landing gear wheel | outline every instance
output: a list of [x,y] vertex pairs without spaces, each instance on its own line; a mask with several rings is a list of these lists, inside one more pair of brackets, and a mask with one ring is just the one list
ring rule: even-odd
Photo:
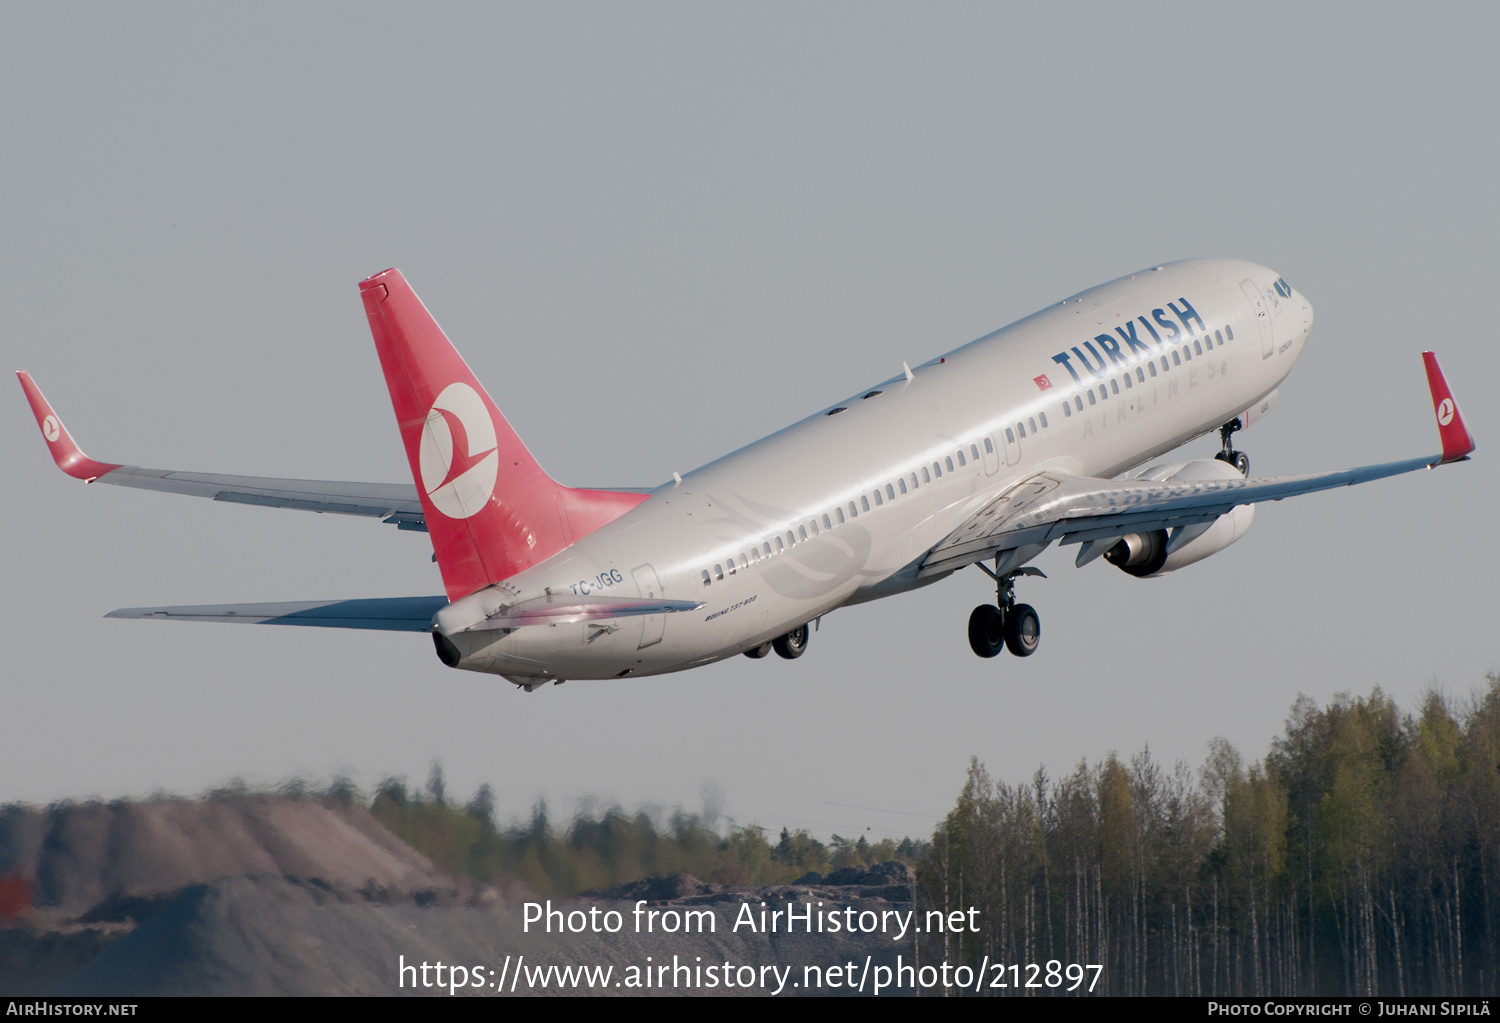
[[1029,656],[1035,652],[1039,644],[1040,636],[1039,616],[1033,607],[1026,604],[1016,604],[1010,608],[1005,618],[1004,636],[1005,642],[1011,653],[1019,657]]
[[747,658],[758,659],[766,657],[771,651],[774,643],[768,642],[743,652]]
[[974,609],[969,620],[968,629],[969,642],[974,653],[980,657],[991,658],[999,654],[1005,643],[1005,618],[1000,608],[994,605],[982,605]]
[[1225,424],[1220,429],[1222,451],[1214,456],[1218,460],[1234,466],[1242,475],[1248,477],[1249,467],[1249,459],[1245,453],[1235,451],[1232,444],[1232,435],[1243,428],[1240,419],[1236,418]]
[[801,656],[806,650],[810,633],[806,623],[784,635],[775,639],[772,645],[778,655],[787,659],[794,659]]

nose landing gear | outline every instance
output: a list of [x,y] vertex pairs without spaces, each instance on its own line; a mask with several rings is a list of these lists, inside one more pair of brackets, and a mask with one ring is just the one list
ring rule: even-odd
[[995,580],[997,585],[997,600],[995,605],[983,605],[974,609],[970,617],[968,631],[971,648],[979,656],[988,658],[997,656],[1003,646],[1016,656],[1025,657],[1035,652],[1039,644],[1040,634],[1039,616],[1032,606],[1014,602],[1014,582],[1017,577],[1026,576],[1046,577],[1039,569],[1028,566],[1000,575],[981,562],[978,566]]
[[1248,455],[1243,452],[1236,452],[1233,447],[1232,440],[1232,434],[1242,429],[1241,419],[1237,418],[1221,426],[1220,431],[1222,451],[1214,456],[1218,460],[1231,464],[1244,476],[1248,477],[1249,467]]

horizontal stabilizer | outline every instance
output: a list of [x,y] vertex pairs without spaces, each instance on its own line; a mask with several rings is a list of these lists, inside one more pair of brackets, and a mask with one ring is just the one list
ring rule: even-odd
[[471,623],[453,619],[467,617],[471,610],[463,604],[455,604],[449,614],[439,615],[437,625],[448,636],[459,632],[518,628],[530,625],[543,625],[692,611],[706,606],[700,602],[651,598],[630,598],[594,597],[558,594],[535,598],[512,605]]
[[112,611],[106,617],[121,618],[285,625],[373,630],[426,632],[430,630],[434,615],[449,602],[442,596],[409,597],[223,605],[127,608]]

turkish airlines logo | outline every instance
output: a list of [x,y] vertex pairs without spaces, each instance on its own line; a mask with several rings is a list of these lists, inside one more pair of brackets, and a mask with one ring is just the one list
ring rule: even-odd
[[483,509],[493,492],[498,474],[498,455],[495,429],[484,401],[473,388],[463,383],[452,383],[440,393],[428,413],[422,434],[419,465],[424,489],[433,506],[446,517],[461,519],[471,517]]
[[1449,398],[1444,398],[1437,407],[1437,417],[1440,425],[1447,426],[1452,420],[1454,416],[1455,408],[1453,401]]
[[1033,382],[1038,386],[1039,390],[1045,391],[1053,386],[1047,376],[1044,374],[1033,378]]
[[46,416],[41,425],[42,431],[46,440],[50,443],[55,442],[61,437],[61,425],[57,417],[53,413]]

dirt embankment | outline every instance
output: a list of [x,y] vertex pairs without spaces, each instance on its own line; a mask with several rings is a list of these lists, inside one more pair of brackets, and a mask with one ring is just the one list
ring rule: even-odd
[[[832,933],[743,924],[767,910],[865,913],[870,921],[910,910],[914,879],[902,864],[800,880],[797,886],[739,890],[682,876],[648,881],[550,904],[557,912],[618,913],[619,929],[554,927],[528,922],[542,902],[514,882],[483,886],[445,874],[361,809],[301,800],[233,796],[215,799],[0,808],[0,875],[29,885],[31,907],[8,926],[0,922],[0,995],[96,995],[443,994],[454,988],[453,964],[466,970],[458,994],[493,994],[510,969],[582,966],[611,969],[608,981],[528,977],[513,993],[761,993],[804,970],[856,962],[889,967],[903,952],[910,962],[913,937],[855,930]],[[658,911],[697,909],[697,930],[638,929],[633,914],[640,900]],[[782,993],[846,993],[793,989],[787,980]],[[420,965],[447,964],[446,977]]]

